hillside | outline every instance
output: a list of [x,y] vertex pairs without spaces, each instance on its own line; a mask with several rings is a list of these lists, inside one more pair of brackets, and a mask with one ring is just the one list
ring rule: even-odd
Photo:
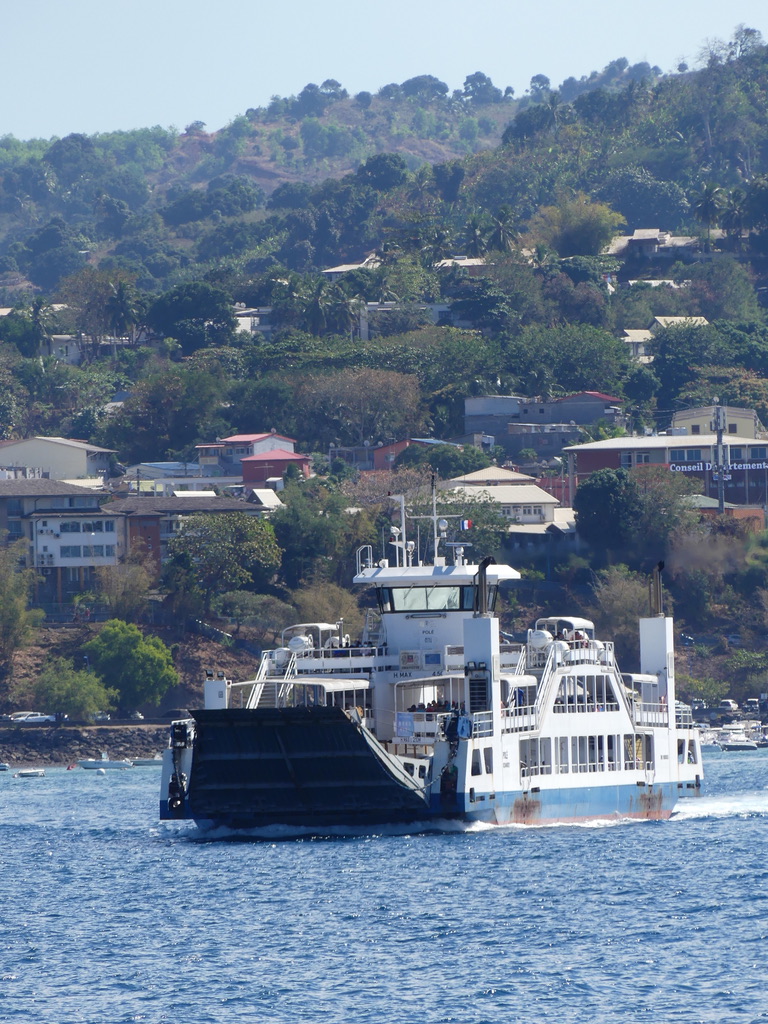
[[[167,694],[163,701],[163,708],[182,708],[202,701],[202,690],[206,669],[223,671],[227,677],[236,680],[252,678],[256,668],[254,654],[224,646],[208,639],[191,634],[180,634],[177,643],[167,630],[153,630],[172,648],[174,665],[180,676],[180,685]],[[33,698],[30,693],[30,686],[35,681],[44,662],[57,657],[66,658],[78,668],[82,661],[81,649],[85,643],[97,633],[97,627],[78,624],[77,626],[43,627],[35,632],[34,642],[16,653],[12,687],[12,701],[15,708],[33,707]],[[156,714],[159,709],[143,708],[148,718]]]
[[[305,185],[328,191],[324,183],[349,176],[376,155],[397,154],[416,187],[397,203],[414,206],[405,216],[423,216],[423,203],[431,194],[440,209],[429,211],[461,223],[468,212],[516,202],[506,182],[498,196],[473,185],[480,167],[473,157],[495,152],[516,116],[525,116],[533,125],[557,102],[562,115],[597,93],[607,98],[665,83],[658,68],[617,60],[586,78],[565,80],[557,90],[541,75],[518,100],[478,71],[467,77],[464,88],[449,95],[446,85],[430,74],[352,97],[335,81],[307,85],[296,97],[275,97],[267,108],[252,108],[212,135],[197,121],[181,132],[158,127],[88,136],[73,134],[60,139],[23,142],[7,136],[0,140],[0,302],[12,303],[32,290],[52,294],[61,280],[86,265],[123,269],[150,291],[198,274],[212,262],[247,256],[257,264],[282,263],[300,271],[321,266],[381,244],[389,216],[376,208],[387,180],[367,180],[372,195],[343,209],[320,199],[315,226],[291,223],[290,211],[307,206]],[[429,167],[443,168],[431,179]],[[536,185],[541,203],[547,195]]]

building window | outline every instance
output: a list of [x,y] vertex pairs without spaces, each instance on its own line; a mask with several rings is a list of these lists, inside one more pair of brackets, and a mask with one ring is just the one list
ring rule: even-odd
[[61,558],[81,558],[81,545],[62,545],[60,550]]
[[113,520],[108,520],[104,522],[104,532],[115,532],[115,524]]
[[632,452],[620,452],[620,467],[624,469],[629,469],[632,465]]
[[63,521],[60,526],[60,533],[77,533],[81,531],[81,524],[77,521]]
[[636,453],[636,464],[646,464],[650,463],[650,452],[646,451]]
[[104,545],[84,545],[82,549],[83,553],[83,557],[104,557]]
[[700,425],[698,424],[693,424],[691,427],[691,431],[692,435],[697,435],[701,433]]
[[114,557],[115,553],[115,545],[111,544],[107,544],[105,547],[105,557]]
[[728,432],[733,434],[737,434],[738,424],[733,423],[729,423],[731,424],[728,424]]
[[670,452],[670,462],[696,462],[701,461],[701,449],[672,449]]
[[750,459],[765,459],[767,454],[768,450],[765,446],[759,446],[755,447],[750,447]]

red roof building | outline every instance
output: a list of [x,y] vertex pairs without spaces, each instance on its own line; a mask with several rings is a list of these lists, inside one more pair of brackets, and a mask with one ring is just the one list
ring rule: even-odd
[[310,456],[278,449],[273,450],[243,457],[241,463],[244,484],[257,485],[264,485],[268,479],[282,477],[289,465],[295,465],[303,477],[308,478],[310,474]]

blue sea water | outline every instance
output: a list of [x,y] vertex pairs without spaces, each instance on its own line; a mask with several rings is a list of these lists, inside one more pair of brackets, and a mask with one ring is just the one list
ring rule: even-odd
[[107,773],[48,769],[43,780],[0,776],[0,1020],[38,1024],[157,1022],[212,1024],[231,1022],[410,1024],[571,1024],[768,1022],[768,862],[768,751],[707,755],[703,796],[680,804],[673,820],[547,827],[473,827],[419,835],[403,831],[288,838],[276,832],[238,842],[204,835],[190,824],[156,822],[159,772],[153,768]]

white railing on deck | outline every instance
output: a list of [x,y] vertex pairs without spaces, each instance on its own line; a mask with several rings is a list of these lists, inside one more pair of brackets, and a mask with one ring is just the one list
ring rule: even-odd
[[667,705],[663,703],[649,703],[631,702],[633,722],[638,725],[664,727],[668,727],[669,723],[669,710]]
[[514,732],[529,731],[538,728],[538,717],[535,706],[521,706],[505,707],[502,712],[502,732]]

